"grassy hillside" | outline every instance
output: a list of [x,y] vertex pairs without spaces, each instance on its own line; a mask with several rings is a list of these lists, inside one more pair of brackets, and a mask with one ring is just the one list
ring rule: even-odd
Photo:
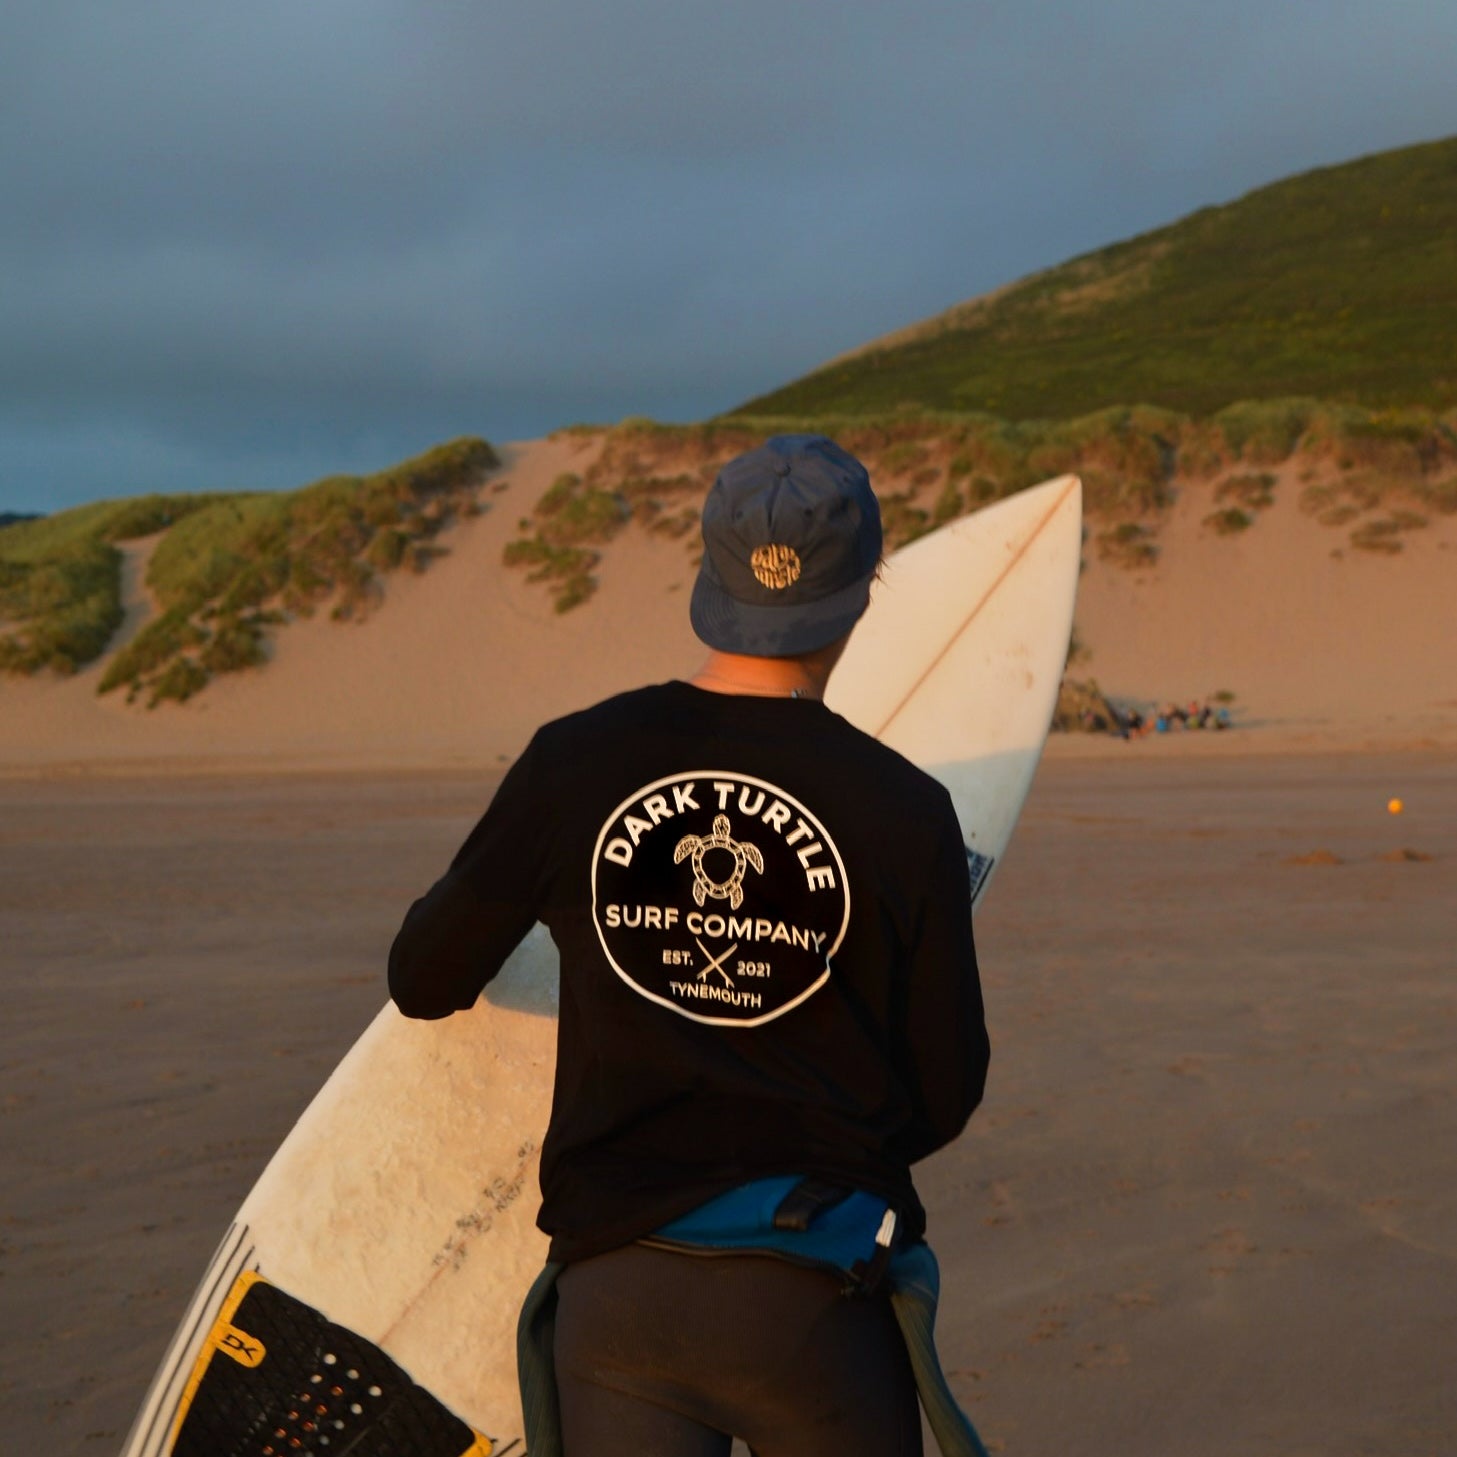
[[334,476],[292,492],[150,497],[90,505],[0,528],[0,671],[72,673],[103,655],[123,618],[119,543],[165,531],[152,554],[146,582],[159,610],[138,635],[108,662],[98,688],[147,695],[149,703],[188,698],[214,675],[262,662],[269,630],[291,617],[307,615],[328,600],[337,619],[364,611],[378,590],[377,575],[407,565],[419,571],[438,550],[431,540],[454,513],[476,511],[474,488],[498,460],[487,441],[464,437],[372,476]]
[[1266,187],[1225,206],[1204,209],[1168,227],[1094,252],[892,335],[732,411],[730,417],[876,413],[904,408],[989,413],[1013,419],[1065,418],[1120,404],[1145,403],[1203,417],[1239,400],[1302,396],[1376,407],[1420,405],[1441,411],[1457,404],[1457,137],[1321,169]]

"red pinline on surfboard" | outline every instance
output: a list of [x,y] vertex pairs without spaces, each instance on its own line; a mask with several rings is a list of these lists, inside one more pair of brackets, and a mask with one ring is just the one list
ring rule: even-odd
[[1077,476],[1065,476],[1053,484],[1065,482],[1064,487],[1037,525],[1027,536],[940,651],[924,669],[888,715],[873,731],[875,737],[882,738],[920,687],[954,648],[964,633],[1011,572],[1023,559],[1073,491],[1081,491],[1081,481]]

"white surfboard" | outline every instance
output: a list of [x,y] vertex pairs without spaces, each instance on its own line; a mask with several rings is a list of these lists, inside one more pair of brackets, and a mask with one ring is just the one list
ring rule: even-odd
[[[548,1119],[555,1053],[556,955],[548,935],[537,926],[472,1010],[437,1022],[411,1022],[387,1005],[348,1053],[269,1163],[213,1258],[143,1404],[122,1457],[224,1457],[227,1453],[459,1456],[523,1452],[515,1373],[515,1324],[522,1297],[544,1262],[547,1241],[535,1228],[539,1147]],[[1081,547],[1081,489],[1075,477],[1061,477],[944,527],[892,556],[830,685],[829,705],[936,775],[951,792],[964,833],[976,897],[984,894],[1030,786],[1054,707],[1069,638]]]

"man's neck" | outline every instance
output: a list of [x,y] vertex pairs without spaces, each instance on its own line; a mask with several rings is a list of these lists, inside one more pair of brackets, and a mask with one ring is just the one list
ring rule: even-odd
[[823,698],[830,674],[839,658],[844,643],[837,643],[817,652],[786,658],[757,657],[713,650],[690,682],[708,691],[749,696]]

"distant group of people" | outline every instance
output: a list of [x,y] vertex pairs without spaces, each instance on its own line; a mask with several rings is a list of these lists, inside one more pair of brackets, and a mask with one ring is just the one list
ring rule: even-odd
[[1225,706],[1195,700],[1185,704],[1167,702],[1146,712],[1134,705],[1121,709],[1099,694],[1094,701],[1060,715],[1055,727],[1064,730],[1076,729],[1084,733],[1112,734],[1125,739],[1141,738],[1148,735],[1191,730],[1220,731],[1234,727],[1229,709]]
[[1163,733],[1190,730],[1210,730],[1221,731],[1233,727],[1230,711],[1223,705],[1215,706],[1206,701],[1191,700],[1188,704],[1165,703],[1146,715],[1136,708],[1131,708],[1121,716],[1121,729],[1124,737],[1142,737],[1152,733]]

